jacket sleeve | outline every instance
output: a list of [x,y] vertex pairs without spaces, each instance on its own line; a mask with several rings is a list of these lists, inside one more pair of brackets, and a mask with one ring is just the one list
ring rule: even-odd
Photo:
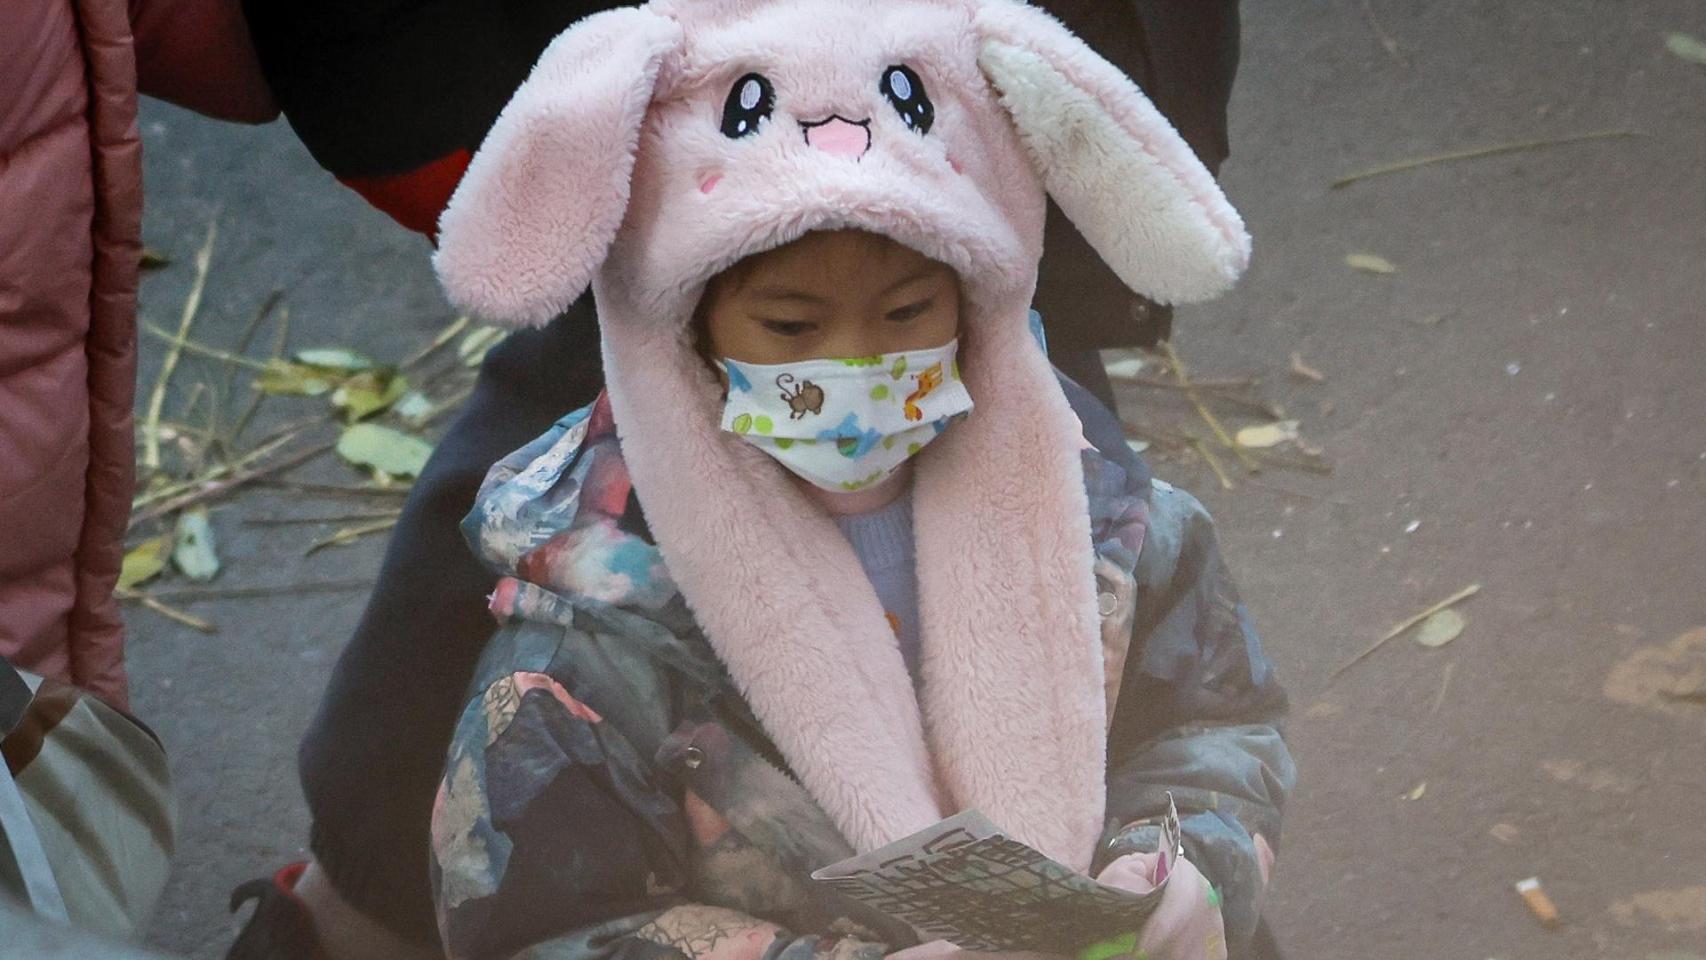
[[250,123],[266,123],[280,113],[262,73],[239,0],[131,0],[130,8],[136,56],[137,80],[140,91],[219,119]]
[[[559,644],[590,641],[575,630],[506,627],[494,641],[507,666],[484,675],[459,720],[432,816],[432,876],[440,928],[449,956],[461,960],[520,957],[544,960],[880,960],[885,946],[849,938],[798,932],[736,911],[693,902],[688,894],[694,827],[678,792],[662,781],[645,745],[658,739],[657,731],[638,730],[632,739],[617,728],[634,688],[617,697],[608,682],[583,690],[574,678],[549,671],[545,632],[556,633]],[[745,843],[732,832],[719,842]]]
[[1191,495],[1155,480],[1146,537],[1136,568],[1138,604],[1134,639],[1109,737],[1108,824],[1094,869],[1133,849],[1155,850],[1160,829],[1151,822],[1166,810],[1168,792],[1175,798],[1181,817],[1187,856],[1222,893],[1227,942],[1237,947],[1253,935],[1265,886],[1254,836],[1278,846],[1283,805],[1295,782],[1295,768],[1279,728],[1288,703],[1222,560],[1208,513]]

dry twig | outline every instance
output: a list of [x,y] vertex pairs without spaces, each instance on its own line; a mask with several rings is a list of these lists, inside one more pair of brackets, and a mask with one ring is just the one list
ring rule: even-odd
[[212,601],[252,599],[354,591],[372,587],[377,581],[369,579],[359,579],[313,582],[267,587],[235,588],[196,588],[171,591],[153,591],[152,596],[159,600],[173,600],[185,603],[192,603]]
[[137,603],[169,619],[207,634],[213,635],[219,632],[218,627],[212,623],[170,606],[149,593],[125,588],[117,588],[114,595],[123,602],[132,602]]
[[[144,453],[142,467],[150,472],[160,469],[159,433],[158,426],[168,386],[182,351],[180,343],[168,350],[151,393],[143,426]],[[211,255],[217,235],[217,217],[210,223],[206,239],[195,257],[196,274],[182,310],[177,339],[182,340],[187,337],[198,313],[211,261]]]
[[1433,615],[1475,595],[1482,589],[1480,584],[1472,584],[1465,588],[1414,616],[1402,621],[1363,651],[1333,671],[1329,678],[1329,683],[1335,680],[1346,671],[1377,651],[1387,643]]
[[1376,167],[1350,174],[1331,183],[1332,189],[1339,189],[1364,180],[1411,170],[1430,165],[1548,148],[1595,140],[1643,137],[1644,133],[1625,129],[1619,129],[1562,137],[1525,141],[1427,156]]

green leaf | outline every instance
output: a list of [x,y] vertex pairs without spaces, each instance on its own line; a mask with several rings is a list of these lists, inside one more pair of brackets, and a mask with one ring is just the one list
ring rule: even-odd
[[190,580],[202,583],[210,581],[220,572],[220,563],[216,550],[216,539],[208,519],[208,512],[204,507],[180,513],[176,527],[174,548],[172,554],[173,564]]
[[1416,642],[1422,646],[1430,648],[1442,647],[1456,639],[1466,627],[1466,621],[1463,615],[1452,609],[1444,609],[1432,615],[1422,622],[1415,637]]
[[1376,274],[1388,275],[1397,273],[1398,269],[1392,262],[1378,255],[1362,253],[1354,253],[1346,256],[1346,264],[1353,269]]
[[404,396],[408,388],[408,380],[390,368],[379,368],[359,373],[351,377],[334,391],[331,398],[333,405],[344,412],[346,419],[352,422],[364,419],[389,408]]
[[420,439],[392,428],[370,423],[357,423],[345,429],[336,446],[338,454],[355,465],[367,467],[391,476],[418,476],[432,452],[432,446]]
[[121,590],[130,590],[153,579],[164,571],[172,548],[172,537],[161,536],[147,540],[128,551],[123,558],[117,586]]
[[349,374],[370,370],[377,366],[372,360],[350,350],[339,348],[322,348],[298,351],[293,357],[298,363],[323,370]]
[[410,391],[395,403],[393,411],[407,423],[412,426],[420,426],[437,410],[437,406],[424,394],[419,391]]
[[1666,48],[1673,55],[1688,62],[1700,65],[1706,65],[1706,43],[1691,35],[1679,32],[1666,33]]
[[272,396],[294,396],[311,397],[323,395],[336,387],[337,378],[313,367],[281,360],[270,360],[254,382],[255,389]]

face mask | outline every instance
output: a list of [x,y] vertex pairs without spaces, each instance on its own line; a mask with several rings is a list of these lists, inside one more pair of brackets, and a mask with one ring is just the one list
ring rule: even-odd
[[723,359],[730,384],[721,426],[758,447],[801,478],[831,492],[852,492],[880,483],[974,406],[958,374],[956,340],[938,348],[857,359],[818,359],[768,366]]

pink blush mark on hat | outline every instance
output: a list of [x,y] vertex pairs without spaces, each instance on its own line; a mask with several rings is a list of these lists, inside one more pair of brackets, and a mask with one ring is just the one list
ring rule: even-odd
[[703,176],[700,181],[699,188],[702,194],[708,195],[713,192],[724,179],[724,175],[719,172],[713,172]]
[[805,126],[805,137],[808,145],[836,156],[859,159],[868,151],[871,145],[871,132],[867,123],[854,123],[843,118],[836,116],[820,123]]

